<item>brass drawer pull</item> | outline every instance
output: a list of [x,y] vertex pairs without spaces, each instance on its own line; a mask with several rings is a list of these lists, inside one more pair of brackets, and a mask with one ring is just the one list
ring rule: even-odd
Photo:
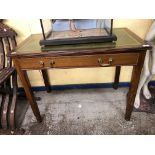
[[52,68],[55,63],[55,61],[53,60],[50,61],[50,65]]
[[44,67],[44,63],[45,62],[41,61],[39,63],[41,67]]
[[103,60],[101,59],[103,58],[98,58],[98,62],[100,66],[105,67],[110,66],[112,64],[113,60],[112,58],[109,58],[109,63],[108,64],[104,64]]

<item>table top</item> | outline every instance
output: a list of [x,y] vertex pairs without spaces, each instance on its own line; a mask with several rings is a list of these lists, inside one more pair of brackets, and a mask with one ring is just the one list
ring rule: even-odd
[[76,53],[76,54],[80,52],[81,54],[84,53],[91,53],[94,48],[96,52],[113,51],[117,51],[122,49],[126,49],[126,51],[130,49],[137,50],[139,50],[151,48],[151,46],[147,45],[145,45],[143,40],[126,28],[114,28],[114,35],[115,33],[117,37],[117,41],[113,42],[105,43],[92,43],[86,44],[66,45],[42,47],[42,49],[39,43],[42,38],[42,34],[33,34],[30,36],[20,44],[19,44],[15,50],[10,56],[14,57],[15,56],[26,56],[33,55],[31,54],[37,55],[40,53],[41,55],[48,54],[52,54],[53,56],[60,55],[72,55]]

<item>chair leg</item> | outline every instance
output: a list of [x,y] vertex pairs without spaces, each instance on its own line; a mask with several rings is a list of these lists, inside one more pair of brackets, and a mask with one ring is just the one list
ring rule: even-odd
[[10,97],[9,94],[5,94],[7,95],[4,95],[4,97],[2,109],[1,120],[1,124],[3,129],[7,129],[8,127],[8,122],[7,118],[8,114],[8,109]]
[[15,114],[16,110],[17,98],[17,74],[15,71],[12,76],[12,83],[13,87],[12,92],[13,90],[13,95],[12,100],[10,104],[9,115],[8,116],[9,128],[12,130],[16,129],[16,121]]
[[[7,93],[3,96],[1,110],[1,125],[3,129],[7,129],[8,127],[8,113],[9,105],[11,97],[9,93]],[[9,79],[5,82],[4,87],[5,90],[6,88],[6,93],[8,90],[9,92],[11,88],[10,85],[10,79]]]
[[5,95],[3,94],[1,94],[1,99],[0,112],[0,129],[2,129],[2,125],[1,120],[3,112],[3,108]]

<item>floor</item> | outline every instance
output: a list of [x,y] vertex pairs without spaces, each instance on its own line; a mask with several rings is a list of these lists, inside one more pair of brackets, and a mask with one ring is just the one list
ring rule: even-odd
[[126,100],[126,95],[128,91],[128,88],[120,88],[117,90],[111,89],[82,89],[58,91],[54,91],[50,93],[42,92],[35,92],[35,97],[41,97],[41,100],[37,102],[41,113],[43,117],[43,123],[37,123],[35,118],[32,113],[31,108],[29,107],[24,120],[21,127],[25,129],[25,134],[28,135],[133,135],[138,134],[155,135],[155,114],[153,114],[142,112],[133,112],[132,115],[131,121],[125,121],[124,116],[125,112]]

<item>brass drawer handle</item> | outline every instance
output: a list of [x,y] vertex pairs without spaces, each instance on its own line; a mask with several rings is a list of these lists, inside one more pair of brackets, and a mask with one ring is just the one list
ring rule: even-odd
[[41,67],[44,67],[44,63],[45,62],[41,61],[39,63]]
[[100,66],[105,67],[110,66],[112,64],[113,60],[112,58],[109,58],[109,63],[108,64],[104,64],[103,60],[101,59],[103,58],[98,58],[98,62]]
[[50,65],[52,68],[55,63],[55,61],[53,60],[50,61]]

